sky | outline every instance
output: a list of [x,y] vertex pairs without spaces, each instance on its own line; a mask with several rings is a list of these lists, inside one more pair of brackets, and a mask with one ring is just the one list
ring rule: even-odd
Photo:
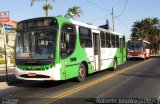
[[[70,8],[76,5],[76,6],[80,6],[81,10],[83,11],[83,15],[75,20],[86,23],[90,23],[93,25],[98,26],[103,25],[106,23],[106,19],[108,19],[110,27],[112,28],[112,14],[111,16],[112,6],[114,9],[114,13],[115,17],[120,16],[117,18],[115,18],[115,31],[118,32],[125,34],[127,39],[129,39],[131,33],[131,29],[134,22],[139,21],[145,18],[151,17],[152,18],[156,17],[160,19],[160,0],[54,0],[49,0],[49,3],[53,6],[53,10],[49,10],[49,16],[65,15],[67,12],[68,8]],[[37,17],[41,17],[45,16],[45,12],[42,8],[45,3],[45,0],[40,0],[42,1],[35,0],[35,1],[32,7],[31,4],[31,0],[0,0],[0,11],[9,11],[10,13],[10,19],[18,22],[25,19]]]

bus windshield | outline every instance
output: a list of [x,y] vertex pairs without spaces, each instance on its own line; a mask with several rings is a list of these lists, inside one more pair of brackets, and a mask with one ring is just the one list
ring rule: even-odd
[[16,48],[16,59],[31,59],[29,60],[36,59],[44,59],[49,60],[54,58],[56,37],[56,30],[48,30],[42,31],[38,30],[38,31],[33,30],[35,31],[30,31],[26,32],[22,31],[17,33]]
[[143,45],[143,44],[139,42],[132,42],[128,44],[128,51],[131,52],[143,52],[143,48],[144,50]]

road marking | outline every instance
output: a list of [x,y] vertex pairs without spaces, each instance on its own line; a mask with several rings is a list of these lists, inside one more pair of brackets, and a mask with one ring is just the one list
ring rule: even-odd
[[74,89],[72,89],[63,93],[59,94],[58,95],[46,100],[39,104],[49,104],[54,102],[60,99],[68,96],[80,91],[96,84],[108,79],[113,77],[124,72],[132,69],[143,64],[152,60],[153,59],[149,59],[149,60],[144,61],[140,63],[136,64],[132,66],[118,71],[113,73],[111,73],[106,76],[104,76],[96,80],[94,80],[90,82],[78,87]]

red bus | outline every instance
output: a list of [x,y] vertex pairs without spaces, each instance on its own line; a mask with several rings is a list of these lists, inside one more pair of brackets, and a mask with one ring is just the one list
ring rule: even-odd
[[132,40],[128,41],[128,48],[127,52],[128,51],[127,56],[128,60],[130,58],[142,58],[143,59],[150,58],[151,55],[150,42],[143,40],[139,39],[137,40]]

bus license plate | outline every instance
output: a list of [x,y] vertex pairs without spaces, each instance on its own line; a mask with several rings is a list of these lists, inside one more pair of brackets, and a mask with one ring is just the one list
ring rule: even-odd
[[36,73],[28,73],[28,76],[31,77],[36,76]]

